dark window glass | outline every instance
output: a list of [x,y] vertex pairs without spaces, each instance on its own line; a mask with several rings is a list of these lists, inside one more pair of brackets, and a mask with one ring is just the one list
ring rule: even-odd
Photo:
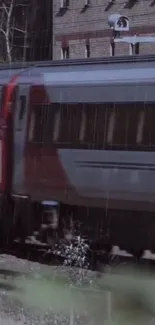
[[146,145],[153,148],[151,149],[155,149],[155,103],[148,103],[150,104],[145,104],[145,145]]
[[69,59],[70,54],[69,47],[69,46],[65,47],[62,47],[62,59]]
[[78,146],[80,140],[79,139],[80,130],[81,124],[82,113],[81,104],[75,105],[77,104],[73,104],[69,105],[70,114],[69,123],[69,142],[74,145],[76,145]]
[[43,106],[41,105],[37,105],[33,107],[33,111],[31,115],[31,120],[32,118],[34,122],[33,127],[33,132],[32,141],[34,142],[41,143],[43,142],[44,124],[44,115],[46,115],[46,110],[43,110]]
[[[137,142],[136,144],[138,126],[140,116],[141,108],[141,104],[136,103],[126,104],[127,115],[126,128],[126,140],[127,148],[130,150],[134,150],[137,146]],[[143,106],[142,104],[142,108],[143,110]]]
[[[144,149],[142,150],[148,149],[146,148],[150,146],[150,138],[149,140],[150,134],[149,136],[150,130],[149,120],[150,118],[150,110],[147,105],[144,104],[146,103],[141,103],[139,106],[139,117],[137,127],[137,133],[136,144],[138,148],[136,148],[140,150]],[[138,137],[139,134],[139,139]]]
[[121,104],[114,104],[113,107],[111,107],[109,112],[108,113],[107,125],[106,140],[106,145],[112,149],[116,149],[120,147],[125,147],[126,139],[126,120],[127,122],[126,110],[125,106]]
[[136,43],[135,46],[134,51],[136,55],[138,55],[140,51],[140,47],[139,43]]
[[55,121],[54,119],[55,113],[55,109],[54,105],[50,104],[49,104],[42,106],[42,112],[43,110],[42,117],[43,121],[42,122],[43,133],[42,138],[42,142],[47,145],[51,145],[53,137],[53,130]]
[[87,148],[92,148],[94,147],[95,135],[95,116],[96,111],[95,109],[96,105],[94,104],[86,104],[82,106],[85,112],[85,134],[84,138],[83,143]]
[[20,103],[19,116],[19,120],[20,122],[23,118],[25,112],[26,104],[26,96],[22,96],[24,95],[20,96]]
[[123,150],[144,151],[155,150],[155,129],[154,125],[155,115],[155,103],[148,103],[101,103],[85,104],[81,103],[75,104],[53,104],[37,105],[33,106],[30,124],[30,130],[31,136],[29,136],[30,141],[42,143],[46,145],[55,145],[59,147],[88,149]]
[[102,104],[95,104],[95,146],[97,149],[101,149],[105,148],[106,144],[106,138],[107,136],[109,119],[110,119],[111,110],[113,106],[112,104],[104,104],[100,103]]
[[68,143],[69,141],[69,129],[70,117],[70,113],[69,106],[65,104],[66,105],[62,105],[60,104],[61,117],[60,118],[60,129],[59,140],[58,142],[64,143]]

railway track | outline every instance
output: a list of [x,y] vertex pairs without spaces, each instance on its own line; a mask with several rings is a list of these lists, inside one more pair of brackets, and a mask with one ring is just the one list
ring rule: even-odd
[[[13,255],[19,258],[25,259],[30,261],[37,262],[48,265],[64,265],[65,255],[57,254],[51,248],[50,244],[40,242],[39,240],[35,240],[31,238],[28,238],[23,245],[19,240],[15,240],[11,248],[7,248],[0,251],[2,255],[3,254]],[[92,270],[99,270],[106,265],[110,265],[110,266],[114,267],[120,264],[137,264],[145,266],[155,267],[155,254],[151,253],[152,252],[146,250],[141,257],[135,257],[131,254],[130,254],[123,250],[120,250],[118,246],[113,246],[111,253],[107,253],[103,250],[93,251],[89,251],[89,264],[88,268]]]

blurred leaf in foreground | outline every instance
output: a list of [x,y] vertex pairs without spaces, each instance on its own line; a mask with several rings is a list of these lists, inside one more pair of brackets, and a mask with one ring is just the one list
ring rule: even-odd
[[[42,277],[38,278],[24,278],[20,277],[15,279],[14,284],[16,288],[15,292],[10,292],[15,298],[20,300],[25,305],[29,307],[38,309],[45,312],[50,308],[56,313],[69,313],[72,307],[75,312],[82,315],[86,310],[95,323],[93,324],[102,324],[105,319],[107,324],[130,325],[138,325],[149,324],[155,315],[155,277],[151,274],[134,269],[117,269],[117,272],[111,273],[100,274],[100,277],[94,280],[95,286],[90,283],[80,288],[76,286],[76,282],[71,286],[67,276],[52,276],[48,278]],[[112,300],[112,313],[109,319],[105,313],[106,309],[106,293],[107,291],[111,292]]]

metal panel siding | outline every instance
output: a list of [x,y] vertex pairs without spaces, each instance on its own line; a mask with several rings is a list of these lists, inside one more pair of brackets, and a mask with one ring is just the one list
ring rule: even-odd
[[130,64],[99,65],[72,67],[65,67],[61,70],[58,68],[52,68],[50,72],[44,71],[43,75],[45,84],[47,85],[47,90],[49,98],[52,102],[64,102],[68,103],[89,102],[121,102],[148,101],[150,102],[155,101],[155,93],[154,89],[155,85],[155,63],[132,63]]
[[112,84],[102,85],[98,85],[97,87],[90,85],[83,85],[74,87],[74,86],[63,87],[59,86],[55,87],[48,86],[47,89],[49,98],[51,102],[60,103],[84,103],[109,102],[155,102],[155,83],[149,84],[150,83],[144,84],[135,84],[130,85],[124,84],[110,85]]
[[88,83],[97,85],[98,84],[103,83],[103,84],[112,82],[119,83],[139,82],[150,81],[155,81],[155,68],[137,69],[122,69],[118,70],[112,69],[107,70],[102,68],[101,70],[91,71],[85,71],[85,73],[82,72],[84,71],[74,71],[74,70],[67,73],[65,72],[58,72],[46,73],[42,76],[44,76],[45,84],[53,84],[53,86],[58,84],[62,85],[65,84],[70,84],[74,83],[75,85]]
[[148,200],[150,194],[150,200],[155,191],[155,183],[151,181],[155,176],[155,153],[153,152],[148,153],[140,152],[115,151],[83,150],[76,150],[60,149],[59,153],[62,164],[71,183],[77,190],[78,194],[91,197],[107,197],[109,196],[113,199],[119,199],[123,198],[127,200],[131,199],[136,200],[146,196]]
[[8,84],[12,78],[13,77],[16,75],[17,75],[22,71],[20,70],[14,70],[16,71],[9,69],[11,70],[1,70],[0,73],[0,84]]

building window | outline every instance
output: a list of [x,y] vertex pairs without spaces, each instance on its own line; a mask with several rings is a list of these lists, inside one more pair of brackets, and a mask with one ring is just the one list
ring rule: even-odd
[[69,0],[61,0],[61,8],[68,8],[69,6]]
[[85,58],[89,58],[90,56],[90,43],[88,40],[85,45]]
[[69,59],[69,46],[63,46],[61,50],[61,59]]
[[139,43],[133,44],[132,43],[130,44],[129,53],[131,55],[138,55],[139,53],[139,47],[140,49]]
[[134,46],[131,42],[129,45],[129,55],[133,55],[133,50]]
[[90,4],[90,0],[84,0],[84,4],[85,6],[89,6]]
[[139,53],[139,43],[136,43],[134,47],[134,51],[137,56]]
[[115,43],[113,42],[111,42],[110,47],[110,56],[115,56]]

